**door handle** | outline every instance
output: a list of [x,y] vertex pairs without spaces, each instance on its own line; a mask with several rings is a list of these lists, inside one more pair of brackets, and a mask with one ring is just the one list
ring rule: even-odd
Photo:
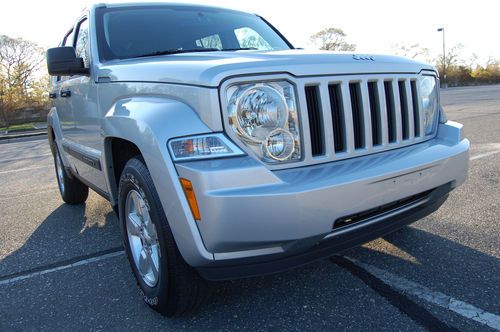
[[54,99],[57,98],[57,93],[53,92],[54,93],[49,93],[49,97],[50,99]]
[[69,90],[61,90],[60,95],[63,98],[71,97],[71,91]]

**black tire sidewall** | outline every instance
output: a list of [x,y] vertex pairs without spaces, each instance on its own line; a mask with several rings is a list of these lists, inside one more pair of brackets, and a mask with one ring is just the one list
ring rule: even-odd
[[[52,148],[53,153],[55,170],[56,174],[56,179],[58,183],[58,188],[63,201],[71,205],[84,203],[88,197],[89,193],[89,189],[87,185],[86,185],[76,178],[72,177],[67,170],[63,163],[60,151],[55,142]],[[61,189],[61,183],[59,179],[57,168],[57,160],[59,159],[60,164],[62,172],[62,183],[64,187],[64,190]]]
[[[65,169],[60,155],[59,150],[55,142],[54,141],[53,155],[54,159],[54,163],[56,175],[56,179],[58,183],[58,187],[61,197],[65,197],[67,186],[66,180],[68,176]],[[64,187],[64,192],[61,188],[61,185],[58,174],[57,166],[58,158],[62,169],[63,177],[62,181],[65,183],[63,183]]]
[[[140,287],[143,299],[146,303],[152,307],[165,305],[168,298],[168,287],[169,282],[168,277],[169,273],[168,268],[167,243],[165,236],[165,228],[162,222],[160,215],[163,211],[162,206],[157,206],[153,195],[157,195],[154,187],[149,189],[148,182],[137,168],[137,162],[142,162],[136,159],[133,159],[127,163],[120,178],[119,191],[119,209],[120,223],[123,236],[124,246],[127,253],[132,270]],[[143,280],[134,262],[133,256],[131,251],[126,227],[125,208],[125,202],[128,194],[131,190],[135,190],[140,193],[146,203],[149,213],[151,219],[156,228],[160,248],[159,267],[159,276],[157,284],[153,287],[148,286]]]

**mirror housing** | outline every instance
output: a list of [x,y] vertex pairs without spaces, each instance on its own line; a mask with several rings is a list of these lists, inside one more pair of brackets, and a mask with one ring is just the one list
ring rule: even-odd
[[53,76],[69,76],[79,74],[89,74],[89,69],[85,67],[83,59],[76,57],[75,49],[72,47],[57,47],[48,49],[46,53],[46,59],[47,63],[48,73]]

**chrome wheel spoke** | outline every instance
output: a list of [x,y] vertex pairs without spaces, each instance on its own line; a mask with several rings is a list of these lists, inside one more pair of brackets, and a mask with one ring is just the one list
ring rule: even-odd
[[149,212],[144,215],[144,223],[145,229],[149,238],[150,238],[151,242],[155,242],[157,241],[157,237],[156,228],[152,222],[149,216]]
[[141,236],[141,222],[139,216],[135,213],[129,213],[127,217],[127,229],[130,235],[137,236]]
[[153,254],[156,252],[154,251],[149,255],[151,270],[152,277],[155,283],[158,279],[159,271],[158,266],[159,264],[157,255]]
[[151,261],[150,255],[147,250],[143,247],[143,248],[140,253],[139,260],[138,268],[141,274],[141,275],[146,276],[150,271],[151,270],[150,265],[150,259]]
[[59,155],[57,153],[55,160],[56,158],[56,171],[58,179],[58,184],[61,191],[62,192],[64,192],[64,178],[63,174],[62,162]]
[[142,199],[138,194],[134,194],[133,199],[135,210],[138,216],[142,219],[143,216]]

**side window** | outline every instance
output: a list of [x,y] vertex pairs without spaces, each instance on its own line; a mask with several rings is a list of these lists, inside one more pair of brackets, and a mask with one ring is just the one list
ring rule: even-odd
[[82,58],[84,62],[86,68],[88,68],[90,63],[89,52],[89,46],[88,42],[89,30],[88,21],[89,20],[85,19],[79,23],[77,33],[77,38],[76,42],[75,47],[76,56]]
[[260,50],[271,50],[273,49],[265,39],[258,33],[254,30],[250,28],[246,27],[242,27],[237,29],[234,31],[241,48],[252,48]]
[[[61,44],[61,46],[73,46],[74,31],[72,28],[65,36],[62,41]],[[56,81],[57,82],[63,80],[68,78],[66,77],[57,76]]]
[[74,34],[73,28],[70,32],[68,32],[64,38],[62,43],[61,46],[73,46],[73,42]]
[[222,49],[222,42],[220,37],[217,33],[213,35],[207,36],[196,40],[196,46],[204,48],[213,48]]

